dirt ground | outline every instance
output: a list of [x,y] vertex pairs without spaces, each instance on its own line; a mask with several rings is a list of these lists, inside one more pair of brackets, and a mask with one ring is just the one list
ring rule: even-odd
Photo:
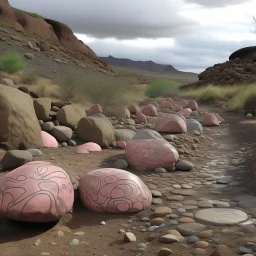
[[[153,232],[148,232],[144,222],[140,221],[141,217],[150,217],[157,205],[153,205],[148,209],[137,214],[129,215],[117,215],[91,212],[83,207],[78,197],[74,206],[73,216],[67,216],[58,223],[47,225],[21,223],[10,221],[0,216],[0,255],[5,256],[62,255],[69,256],[92,255],[98,256],[141,255],[156,255],[162,246],[169,248],[173,251],[173,255],[192,255],[194,247],[186,242],[169,244],[163,244],[159,242],[158,237],[169,229],[175,229],[175,226],[167,226],[163,229]],[[177,184],[192,183],[196,181],[206,181],[207,177],[200,176],[205,168],[210,172],[221,172],[225,175],[230,175],[240,182],[240,187],[217,187],[206,185],[194,185],[195,195],[191,196],[184,196],[185,200],[197,200],[201,197],[217,200],[227,199],[232,201],[235,196],[242,194],[250,194],[255,195],[255,185],[253,176],[255,156],[256,132],[255,134],[256,121],[236,114],[226,113],[221,109],[210,106],[203,106],[202,108],[219,113],[226,121],[219,127],[206,128],[203,135],[204,140],[200,142],[195,157],[181,156],[181,159],[190,160],[194,165],[194,169],[190,172],[175,172],[158,174],[154,173],[135,172],[134,170],[127,169],[137,175],[148,185],[155,185],[162,194],[163,205],[172,207],[174,201],[169,201],[168,197],[172,195],[172,185]],[[42,149],[44,155],[35,160],[47,160],[61,167],[71,175],[82,174],[98,168],[107,167],[112,167],[116,159],[124,158],[124,150],[104,150],[100,152],[81,155],[75,153],[74,147],[53,149]],[[248,240],[253,237],[255,233],[246,233],[240,225],[229,227],[207,225],[206,230],[213,230],[215,239],[205,239],[210,243],[205,253],[209,254],[217,244],[225,244],[232,250],[235,256],[238,247],[245,246]],[[137,241],[132,243],[124,243],[123,235],[119,233],[119,229],[129,230],[136,235]],[[248,213],[252,219],[256,217],[255,208],[241,209]],[[145,252],[138,252],[137,245],[141,243],[148,243]],[[70,243],[76,237],[81,243],[77,246],[71,246]],[[64,236],[60,237],[56,233],[62,229]],[[83,231],[84,235],[78,236],[73,233]],[[173,208],[173,212],[181,216],[177,209]],[[41,242],[39,246],[34,245],[39,238]],[[193,214],[199,209],[186,211]],[[106,221],[106,225],[100,225],[101,221]],[[235,208],[240,209],[237,205]]]

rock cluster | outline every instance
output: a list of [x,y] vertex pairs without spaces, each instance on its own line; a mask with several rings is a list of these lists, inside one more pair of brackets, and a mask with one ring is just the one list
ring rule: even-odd
[[185,89],[192,88],[197,88],[202,86],[211,85],[229,85],[244,84],[248,84],[256,82],[256,47],[248,47],[239,50],[230,55],[230,60],[223,63],[216,64],[213,66],[208,68],[204,71],[198,75],[199,80],[195,83],[186,85],[181,88]]

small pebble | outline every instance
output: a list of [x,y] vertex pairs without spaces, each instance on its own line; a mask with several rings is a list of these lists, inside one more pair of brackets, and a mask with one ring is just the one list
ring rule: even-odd
[[106,223],[107,222],[104,221],[100,222],[100,225],[106,225]]
[[70,244],[72,246],[78,246],[79,244],[80,243],[78,239],[73,239]]

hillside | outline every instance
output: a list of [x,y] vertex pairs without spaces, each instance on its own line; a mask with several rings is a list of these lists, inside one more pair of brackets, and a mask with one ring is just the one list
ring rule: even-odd
[[16,34],[17,33],[23,36],[30,37],[30,41],[34,44],[36,50],[46,52],[59,50],[61,52],[72,58],[88,64],[91,66],[96,67],[112,72],[112,70],[101,60],[97,56],[93,50],[86,45],[81,41],[77,39],[72,30],[66,25],[60,22],[54,20],[46,19],[38,14],[34,13],[30,13],[11,7],[8,0],[0,0],[0,5],[1,9],[0,14],[0,26],[2,30],[10,31],[10,29],[14,29]]
[[111,56],[105,57],[98,57],[109,65],[115,67],[123,67],[131,69],[138,69],[145,70],[151,72],[163,73],[172,74],[182,74],[180,73],[189,74],[193,74],[195,73],[179,71],[171,65],[168,65],[158,64],[152,61],[134,61],[129,59],[123,58],[116,58],[110,55]]

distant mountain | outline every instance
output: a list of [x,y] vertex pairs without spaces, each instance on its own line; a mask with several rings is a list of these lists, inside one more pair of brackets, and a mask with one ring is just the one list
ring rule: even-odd
[[122,67],[140,69],[152,72],[158,72],[163,73],[161,72],[172,74],[185,73],[189,73],[187,72],[180,71],[176,69],[171,65],[168,65],[158,64],[152,61],[134,61],[129,59],[123,58],[116,58],[110,55],[111,56],[105,57],[98,57],[102,60],[108,64],[108,65],[118,67]]

